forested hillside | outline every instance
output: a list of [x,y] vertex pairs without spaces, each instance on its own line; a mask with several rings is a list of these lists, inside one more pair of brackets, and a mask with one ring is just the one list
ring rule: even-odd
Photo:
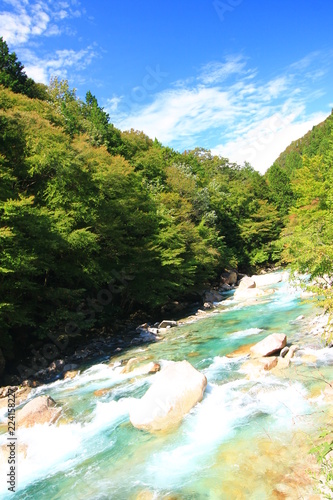
[[292,143],[280,156],[266,174],[267,179],[276,196],[280,196],[280,205],[285,204],[288,216],[285,220],[286,226],[282,233],[281,241],[284,247],[282,256],[284,261],[296,271],[308,274],[312,280],[313,288],[323,299],[322,303],[329,312],[333,313],[333,295],[332,290],[333,278],[333,112],[323,123],[315,127],[302,138]]
[[[137,310],[153,313],[166,303],[202,289],[226,268],[248,271],[280,261],[282,246],[280,235],[290,206],[296,206],[286,233],[288,261],[293,259],[293,248],[298,245],[297,234],[313,239],[313,234],[303,234],[303,214],[313,214],[313,219],[322,220],[322,209],[328,217],[331,201],[329,164],[332,154],[325,159],[322,176],[317,178],[317,166],[322,164],[324,157],[308,157],[295,177],[277,163],[278,173],[272,167],[265,178],[248,165],[241,167],[200,148],[181,153],[164,146],[141,132],[133,130],[123,132],[114,127],[112,120],[88,90],[84,102],[66,82],[53,79],[48,87],[36,83],[27,77],[15,54],[10,54],[6,43],[0,38],[0,325],[1,331],[0,346],[8,360],[32,343],[49,335],[74,334],[111,325],[114,319]],[[326,230],[325,239],[331,238]]]
[[287,147],[285,151],[281,153],[275,163],[276,164],[284,169],[289,176],[302,165],[302,157],[305,156],[311,157],[318,154],[325,154],[330,145],[330,140],[333,128],[333,109],[331,115],[324,121],[316,126],[301,138],[293,142]]

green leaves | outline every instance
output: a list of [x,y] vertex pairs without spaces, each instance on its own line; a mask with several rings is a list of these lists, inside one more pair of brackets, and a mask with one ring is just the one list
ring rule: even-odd
[[[68,82],[54,78],[47,89],[47,101],[33,99],[0,87],[0,323],[3,333],[0,343],[8,352],[18,337],[23,346],[52,332],[64,331],[68,322],[75,322],[83,331],[110,325],[115,318],[139,309],[152,313],[170,300],[180,299],[190,292],[200,291],[226,267],[241,265],[245,271],[249,266],[264,265],[274,260],[279,250],[273,244],[278,236],[281,224],[278,212],[269,199],[269,190],[264,178],[248,165],[242,168],[199,148],[181,154],[152,140],[142,132],[133,130],[120,132],[109,121],[109,117],[91,93],[87,91],[85,103],[77,98],[75,89],[70,88]],[[87,319],[82,312],[82,304],[100,293],[110,281],[113,273],[122,271],[135,277],[118,289],[113,300]]]

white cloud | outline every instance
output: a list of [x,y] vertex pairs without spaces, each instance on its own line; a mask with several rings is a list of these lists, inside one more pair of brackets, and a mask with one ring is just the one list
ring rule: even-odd
[[[237,103],[232,101],[227,92],[222,92],[212,88],[199,87],[191,90],[171,90],[158,94],[156,98],[152,104],[142,109],[136,114],[132,114],[120,121],[122,128],[129,128],[133,127],[140,130],[144,130],[147,134],[153,137],[157,137],[163,142],[170,142],[177,138],[181,139],[193,137],[211,127],[217,126],[222,121],[227,121],[232,119],[237,113]],[[136,103],[129,100],[122,99],[120,107],[135,107]]]
[[117,112],[119,104],[121,101],[121,97],[115,97],[107,99],[107,103],[106,106],[109,112],[110,113]]
[[197,76],[191,76],[182,82],[177,81],[171,88],[154,93],[146,90],[145,104],[141,104],[134,91],[128,96],[115,96],[105,104],[114,124],[124,130],[131,128],[142,130],[152,138],[157,137],[162,143],[178,149],[187,149],[200,145],[240,163],[248,160],[257,169],[264,172],[291,141],[302,135],[325,118],[326,113],[311,114],[307,111],[308,105],[323,94],[322,88],[313,85],[314,75],[318,80],[327,73],[327,64],[332,64],[332,57],[325,54],[313,53],[285,69],[281,73],[266,81],[261,81],[255,69],[248,69],[245,59],[240,56],[227,57],[225,61],[206,63]]
[[225,62],[211,62],[205,65],[204,65],[198,78],[200,80],[205,84],[210,84],[224,81],[230,76],[232,75],[245,73],[245,69],[246,63],[244,59],[240,56],[228,56]]
[[[81,11],[75,7],[75,11],[69,3],[49,0],[44,1],[36,0],[32,2],[25,0],[5,0],[5,2],[10,8],[0,10],[0,33],[9,45],[17,46],[26,43],[32,38],[40,36],[50,36],[59,35],[63,30],[55,23],[71,17],[77,17],[81,15]],[[76,4],[72,1],[73,6]]]
[[275,114],[259,123],[249,132],[233,141],[230,141],[223,145],[219,145],[211,150],[214,154],[229,158],[233,162],[241,164],[247,161],[257,170],[263,173],[271,166],[276,159],[286,148],[291,142],[301,137],[319,123],[327,117],[327,113],[315,113],[304,119],[303,120],[299,109],[297,113],[284,115],[280,113]]
[[[0,32],[10,47],[14,47],[19,58],[24,64],[27,75],[38,82],[48,84],[51,76],[57,76],[61,78],[68,78],[68,70],[80,71],[86,68],[97,54],[93,46],[77,51],[69,49],[58,51],[41,56],[37,56],[33,49],[36,44],[35,40],[39,41],[40,37],[58,36],[64,33],[70,36],[74,34],[72,27],[62,23],[71,18],[80,16],[84,10],[80,9],[80,3],[75,0],[64,1],[50,0],[4,0],[5,5],[0,13]],[[29,44],[29,49],[25,47]]]
[[39,58],[30,50],[25,49],[21,51],[25,61],[25,70],[28,76],[38,82],[48,84],[51,76],[57,76],[64,79],[68,78],[68,69],[70,68],[77,71],[85,69],[91,62],[93,58],[97,55],[93,46],[90,46],[79,51],[69,50],[68,49],[59,51],[44,59]]

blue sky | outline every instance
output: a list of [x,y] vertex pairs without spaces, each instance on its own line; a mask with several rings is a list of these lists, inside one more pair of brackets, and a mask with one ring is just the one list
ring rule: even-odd
[[84,98],[87,90],[91,90],[114,124],[123,130],[131,128],[142,130],[153,138],[157,137],[163,144],[182,150],[202,146],[241,164],[246,160],[263,173],[285,147],[327,117],[333,107],[333,34],[333,2],[329,0],[172,0],[165,2],[154,0],[81,0],[0,0],[0,33],[25,67],[27,74],[37,81],[48,83],[51,76],[68,79],[71,87],[75,87],[79,97]]

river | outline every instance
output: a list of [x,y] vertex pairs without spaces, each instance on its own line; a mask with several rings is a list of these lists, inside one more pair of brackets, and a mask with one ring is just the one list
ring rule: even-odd
[[[56,425],[18,429],[18,442],[26,451],[19,453],[17,494],[7,493],[4,481],[0,486],[0,498],[51,500],[101,499],[180,499],[197,500],[234,499],[311,498],[312,488],[307,466],[313,462],[308,452],[313,439],[332,416],[332,410],[325,403],[320,392],[325,388],[324,378],[332,380],[333,349],[323,349],[320,338],[309,335],[310,323],[318,311],[314,303],[300,300],[300,291],[283,282],[274,286],[276,292],[253,303],[234,301],[231,292],[211,315],[171,329],[159,342],[138,345],[85,369],[73,379],[61,380],[34,389],[33,394],[49,394],[64,410],[64,418]],[[164,366],[170,361],[187,360],[206,375],[208,383],[204,398],[185,418],[177,429],[166,434],[154,435],[134,428],[129,421],[128,412],[133,398],[141,398],[157,375],[147,375],[133,378],[131,372],[121,375],[118,366],[123,361],[135,357],[144,364],[154,360]],[[260,378],[248,379],[242,368],[244,356],[230,358],[225,356],[243,345],[256,342],[275,332],[285,332],[289,343],[296,343],[302,348],[286,370],[265,373]],[[95,390],[110,389],[105,393],[96,397]],[[6,435],[1,433],[0,444],[6,443]],[[300,354],[307,354],[303,361]]]

